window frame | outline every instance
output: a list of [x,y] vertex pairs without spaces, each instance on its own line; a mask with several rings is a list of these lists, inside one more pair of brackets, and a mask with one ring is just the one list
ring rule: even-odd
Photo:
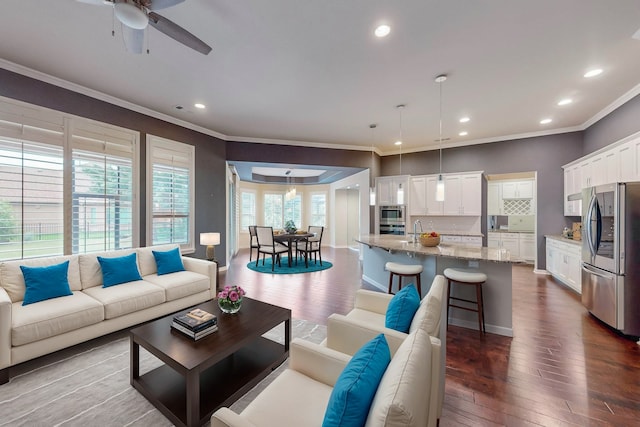
[[248,225],[258,225],[257,224],[257,193],[255,190],[245,189],[240,189],[240,214],[239,212],[240,218],[240,229],[244,232],[248,232],[248,226],[243,225],[243,218],[245,214],[243,206],[243,196],[245,193],[253,196],[253,204],[252,223]]
[[328,206],[329,199],[327,191],[314,191],[309,193],[309,226],[317,226],[319,225],[314,223],[313,218],[315,215],[313,212],[313,196],[320,195],[324,196],[324,201],[325,207],[323,216],[324,218],[324,224],[320,225],[327,228]]
[[180,162],[180,165],[187,168],[189,172],[189,197],[188,242],[184,244],[180,244],[181,253],[186,254],[195,252],[195,166],[195,146],[182,142],[171,140],[154,135],[146,134],[146,141],[146,240],[149,246],[153,243],[153,179],[154,149],[173,151],[180,155],[188,157],[186,161]]

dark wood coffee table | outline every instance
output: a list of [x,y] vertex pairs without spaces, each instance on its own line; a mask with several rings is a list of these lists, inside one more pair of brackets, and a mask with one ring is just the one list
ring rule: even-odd
[[[244,297],[240,312],[232,315],[221,313],[215,300],[197,306],[217,315],[220,330],[196,342],[171,328],[173,314],[134,328],[130,332],[130,383],[172,422],[179,426],[199,426],[207,422],[214,411],[223,406],[229,406],[287,359],[289,353],[291,310]],[[140,376],[139,355],[140,345],[166,364]],[[264,333],[283,322],[285,326],[285,341],[284,345],[262,337]]]

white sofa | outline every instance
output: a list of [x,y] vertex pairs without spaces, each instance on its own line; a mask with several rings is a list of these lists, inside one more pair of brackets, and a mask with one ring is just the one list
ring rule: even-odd
[[[333,314],[328,318],[327,327],[327,337],[322,344],[344,353],[352,355],[367,341],[372,337],[380,333],[393,337],[401,341],[409,335],[385,327],[386,312],[393,295],[380,292],[365,290],[357,290],[355,299],[354,308],[346,315]],[[446,332],[447,328],[446,305],[446,279],[441,275],[436,275],[412,320],[409,333],[413,332],[418,329],[424,330],[431,336],[439,339],[439,346],[440,352],[432,358],[432,374],[439,380],[433,382],[432,398],[430,402],[432,413],[436,413],[437,419],[441,417],[444,397],[446,362]]]
[[[318,426],[322,424],[329,399],[336,381],[351,357],[336,350],[295,338],[290,345],[289,367],[270,384],[239,414],[222,407],[211,416],[211,427],[243,427]],[[437,421],[428,404],[432,387],[431,383],[438,380],[432,377],[431,356],[439,353],[438,339],[430,337],[425,331],[418,329],[401,342],[387,338],[391,352],[392,358],[378,386],[366,420],[366,426],[407,427],[434,427]]]
[[[163,251],[174,249],[176,245],[159,246],[97,253],[7,261],[0,263],[0,385],[9,381],[9,367],[34,358],[195,305],[212,299],[216,293],[216,263],[188,257],[181,257],[186,270],[159,276],[152,250]],[[72,295],[46,300],[22,306],[26,287],[20,265],[38,267],[58,264],[69,260],[68,279]],[[97,257],[116,257],[128,255],[134,252],[137,254],[137,264],[142,280],[102,288],[102,272]]]

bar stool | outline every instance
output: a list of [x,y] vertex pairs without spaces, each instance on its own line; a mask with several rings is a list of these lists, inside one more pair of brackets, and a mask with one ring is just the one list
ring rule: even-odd
[[387,262],[384,269],[390,271],[389,282],[389,286],[388,293],[391,294],[392,292],[393,279],[394,275],[398,276],[398,290],[400,290],[402,286],[402,277],[416,277],[416,286],[419,294],[422,299],[421,286],[421,280],[420,276],[423,270],[422,265],[410,265],[391,262]]
[[[484,333],[486,333],[485,326],[482,288],[482,284],[486,282],[487,275],[477,270],[465,269],[448,268],[444,270],[444,275],[447,279],[448,283],[447,292],[447,325],[448,327],[449,308],[453,307],[478,313],[478,320],[480,337]],[[452,281],[462,285],[466,285],[475,286],[476,290],[476,300],[474,301],[450,296]],[[451,303],[451,300],[461,301],[472,304],[476,304],[477,308],[471,308]]]

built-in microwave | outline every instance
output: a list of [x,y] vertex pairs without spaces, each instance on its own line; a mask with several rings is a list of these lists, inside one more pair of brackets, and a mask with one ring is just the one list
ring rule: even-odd
[[379,216],[380,224],[396,224],[401,222],[403,225],[405,222],[405,205],[393,205],[391,206],[379,206]]

